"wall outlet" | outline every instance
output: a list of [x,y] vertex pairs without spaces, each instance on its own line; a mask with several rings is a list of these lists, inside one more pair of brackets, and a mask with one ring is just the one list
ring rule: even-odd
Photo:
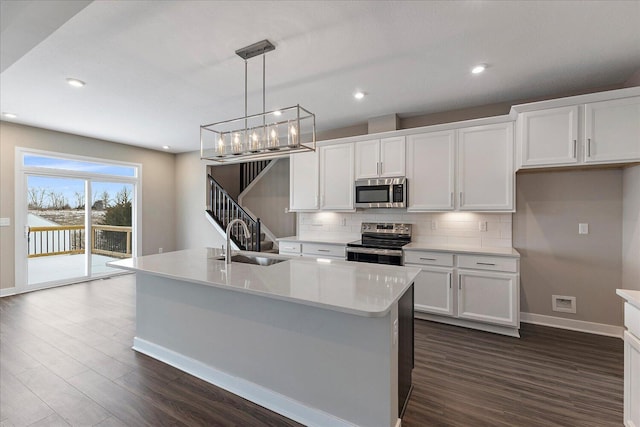
[[346,226],[347,224],[347,218],[345,217],[344,216],[341,220],[341,222],[342,226]]
[[289,208],[287,207],[284,208],[284,213],[289,213]]
[[158,252],[158,253],[162,254],[160,253],[163,253],[163,248],[161,247],[159,247]]
[[487,221],[479,221],[478,225],[479,229],[479,231],[484,232],[488,231],[487,230]]
[[576,297],[572,296],[552,295],[552,310],[559,312],[576,313]]
[[11,226],[10,225],[10,218],[6,217],[7,218],[0,218],[0,226],[5,227]]
[[437,228],[437,221],[433,220],[431,222],[431,230],[437,230],[438,226]]
[[589,234],[589,227],[588,223],[579,223],[579,234]]

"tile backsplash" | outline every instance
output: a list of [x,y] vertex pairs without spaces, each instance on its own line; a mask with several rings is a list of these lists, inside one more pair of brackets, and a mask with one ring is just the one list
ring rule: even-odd
[[[298,236],[302,238],[352,238],[356,241],[360,236],[361,222],[399,222],[412,224],[412,241],[421,243],[439,245],[455,245],[481,247],[512,247],[512,214],[456,212],[436,213],[407,213],[406,211],[392,212],[388,210],[369,210],[352,213],[322,212],[312,213],[297,213]],[[486,231],[480,231],[480,225],[482,221],[486,222]]]

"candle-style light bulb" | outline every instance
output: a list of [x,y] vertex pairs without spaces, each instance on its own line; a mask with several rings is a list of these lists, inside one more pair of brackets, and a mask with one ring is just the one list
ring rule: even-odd
[[291,125],[290,127],[291,145],[293,146],[297,146],[297,134],[295,125]]

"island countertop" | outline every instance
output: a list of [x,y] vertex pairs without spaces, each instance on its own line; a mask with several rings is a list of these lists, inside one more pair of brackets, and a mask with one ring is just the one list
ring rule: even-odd
[[286,259],[286,261],[267,266],[238,263],[227,265],[219,257],[225,255],[220,249],[200,248],[132,258],[107,263],[112,267],[241,292],[367,317],[380,317],[385,315],[412,284],[420,270],[416,268],[391,266],[334,260],[318,260],[299,257],[286,257],[260,253],[238,252],[242,254],[253,254],[273,258]]

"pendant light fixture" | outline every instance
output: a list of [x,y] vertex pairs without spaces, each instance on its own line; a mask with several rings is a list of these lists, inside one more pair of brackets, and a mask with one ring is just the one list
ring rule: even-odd
[[[235,53],[245,60],[245,113],[243,117],[200,126],[201,158],[219,163],[234,163],[279,157],[299,152],[315,151],[316,146],[315,123],[315,115],[299,105],[267,112],[265,108],[265,77],[266,73],[265,54],[276,49],[267,39],[238,50]],[[263,98],[262,113],[248,115],[247,102],[247,63],[249,59],[260,55],[263,59]]]

